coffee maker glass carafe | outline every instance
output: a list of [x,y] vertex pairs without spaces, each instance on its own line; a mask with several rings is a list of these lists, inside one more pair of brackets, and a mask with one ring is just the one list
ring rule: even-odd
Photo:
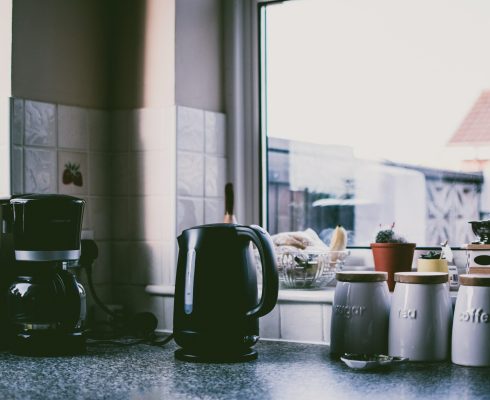
[[[182,347],[176,354],[178,358],[196,361],[238,361],[256,358],[257,354],[251,347],[257,342],[259,333],[258,318],[270,312],[276,304],[278,293],[278,280],[277,269],[272,242],[267,232],[259,226],[245,226],[233,224],[215,224],[199,226],[185,230],[178,238],[179,249],[174,306],[174,333],[176,342]],[[250,249],[250,242],[254,243],[260,256],[263,272],[262,292],[259,300],[258,291],[256,266],[253,253]]]

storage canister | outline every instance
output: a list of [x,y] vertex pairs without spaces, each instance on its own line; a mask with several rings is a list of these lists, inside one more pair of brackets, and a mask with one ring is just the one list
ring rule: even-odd
[[335,290],[331,321],[331,355],[339,356],[345,353],[368,354],[386,354],[387,348],[388,320],[389,316],[390,298],[387,282],[387,272],[355,271],[346,271],[336,273],[337,284]]
[[482,275],[471,274],[460,276],[460,286],[455,308],[452,338],[452,362],[456,364],[467,366],[490,366],[490,275]]
[[437,272],[407,272],[394,274],[396,283],[391,306],[389,328],[389,355],[409,358],[412,361],[439,361],[446,360],[449,355],[451,326],[452,320],[452,305],[448,288],[448,274]]

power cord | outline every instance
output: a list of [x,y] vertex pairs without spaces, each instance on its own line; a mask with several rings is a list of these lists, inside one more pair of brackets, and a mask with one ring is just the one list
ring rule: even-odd
[[88,339],[87,344],[107,344],[119,346],[130,346],[140,344],[147,344],[161,347],[167,344],[175,337],[171,334],[163,340],[157,340],[154,332],[157,326],[158,321],[154,314],[147,312],[142,312],[138,313],[128,322],[124,320],[121,316],[108,308],[97,295],[93,281],[93,277],[92,273],[93,263],[98,256],[98,248],[96,244],[93,240],[81,240],[81,256],[79,262],[80,265],[86,272],[89,289],[96,304],[100,309],[113,318],[115,322],[125,326],[137,338],[132,340],[122,339]]

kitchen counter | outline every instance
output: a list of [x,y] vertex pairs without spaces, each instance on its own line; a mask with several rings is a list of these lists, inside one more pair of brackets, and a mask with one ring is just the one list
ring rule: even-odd
[[339,361],[330,360],[328,346],[293,343],[261,341],[256,347],[259,352],[259,360],[241,364],[193,364],[174,360],[173,352],[177,347],[173,342],[162,348],[142,344],[128,347],[118,347],[111,345],[91,345],[86,355],[74,357],[35,358],[14,356],[7,353],[0,353],[0,399],[147,399],[151,400],[162,399],[313,399],[328,398],[343,399],[396,398],[400,399],[431,398],[490,398],[490,368],[465,368],[446,363],[410,363],[374,372],[352,371]]

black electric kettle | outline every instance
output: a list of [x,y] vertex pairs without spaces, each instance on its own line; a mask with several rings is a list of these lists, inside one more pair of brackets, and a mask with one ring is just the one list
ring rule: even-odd
[[[192,361],[228,362],[249,360],[257,358],[257,352],[250,348],[258,341],[259,329],[258,318],[272,311],[277,301],[278,291],[278,276],[272,241],[268,233],[259,226],[245,226],[233,224],[214,224],[194,227],[183,231],[178,238],[179,252],[176,279],[174,307],[174,339],[181,348],[174,353],[177,359]],[[263,273],[262,296],[258,299],[256,264],[253,259],[254,255],[249,246],[251,241],[256,245],[261,260]]]

